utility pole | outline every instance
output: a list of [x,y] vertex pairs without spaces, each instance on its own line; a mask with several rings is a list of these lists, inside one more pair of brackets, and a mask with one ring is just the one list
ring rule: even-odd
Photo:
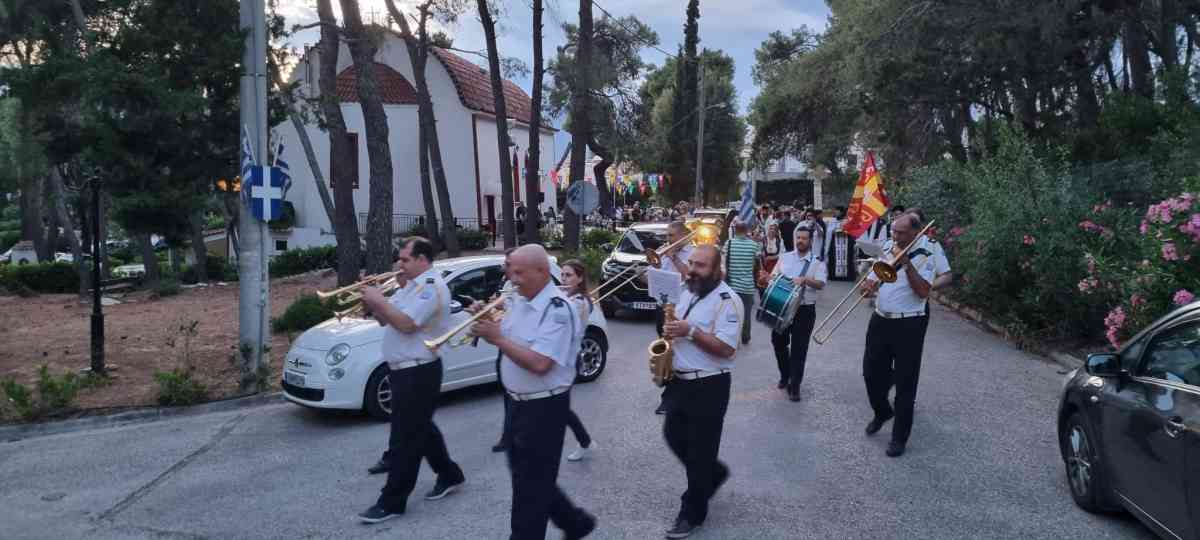
[[[267,262],[269,236],[264,223],[253,216],[246,201],[249,178],[242,178],[242,198],[239,205],[238,233],[241,250],[238,258],[239,280],[239,349],[243,363],[241,390],[257,389],[258,374],[264,363],[264,350],[269,338],[267,334],[269,316]],[[240,83],[240,120],[250,140],[250,145],[259,166],[267,163],[266,151],[268,144],[266,95],[267,91],[265,0],[240,0],[240,28],[247,33],[242,62],[243,71]]]
[[696,61],[701,64],[698,71],[698,92],[699,96],[698,115],[698,134],[696,160],[695,203],[697,208],[703,207],[703,178],[702,174],[703,160],[704,136],[705,112],[704,69],[701,58]]
[[99,176],[94,176],[89,179],[91,189],[92,217],[92,245],[91,249],[93,262],[92,275],[93,301],[93,310],[91,316],[91,373],[98,375],[105,375],[105,353],[104,316],[102,310],[102,300],[101,266],[100,209],[101,181]]

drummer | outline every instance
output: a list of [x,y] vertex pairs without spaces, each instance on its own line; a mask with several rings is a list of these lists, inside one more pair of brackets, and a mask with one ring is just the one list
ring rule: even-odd
[[[795,288],[792,294],[797,298],[798,308],[792,320],[775,325],[776,331],[772,333],[772,342],[780,375],[778,389],[787,389],[789,399],[794,402],[800,401],[799,389],[803,378],[809,341],[815,322],[815,305],[827,280],[827,266],[812,249],[813,229],[799,226],[794,232],[794,249],[781,256],[771,275],[772,280],[779,276],[790,281]],[[772,289],[768,288],[763,300],[763,310],[775,309],[778,315],[783,306],[774,307],[772,300],[779,301],[771,295]]]

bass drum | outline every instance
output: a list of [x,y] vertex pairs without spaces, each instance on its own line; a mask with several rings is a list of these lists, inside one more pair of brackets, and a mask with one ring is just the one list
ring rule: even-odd
[[781,274],[773,277],[764,292],[760,306],[756,310],[756,320],[770,327],[776,332],[782,332],[788,328],[798,311],[800,300],[797,288],[791,280]]

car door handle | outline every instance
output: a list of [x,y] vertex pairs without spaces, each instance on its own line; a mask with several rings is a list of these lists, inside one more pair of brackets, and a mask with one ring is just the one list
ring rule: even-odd
[[1098,396],[1094,395],[1091,395],[1089,399],[1091,403],[1098,403],[1100,400]]
[[1177,416],[1178,417],[1173,417],[1166,421],[1164,425],[1164,429],[1167,435],[1173,438],[1177,437],[1182,431],[1186,429],[1186,426],[1183,422],[1182,418]]

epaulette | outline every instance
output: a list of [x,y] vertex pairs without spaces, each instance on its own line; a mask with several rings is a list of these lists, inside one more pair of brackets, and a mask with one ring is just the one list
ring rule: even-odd
[[726,292],[722,292],[721,291],[720,296],[723,300],[729,300],[731,297],[730,293]]
[[435,283],[435,279],[433,277],[429,277],[426,279],[426,283],[429,284],[433,284]]
[[561,307],[565,306],[565,301],[560,297],[555,296],[550,299],[551,304],[555,307]]

